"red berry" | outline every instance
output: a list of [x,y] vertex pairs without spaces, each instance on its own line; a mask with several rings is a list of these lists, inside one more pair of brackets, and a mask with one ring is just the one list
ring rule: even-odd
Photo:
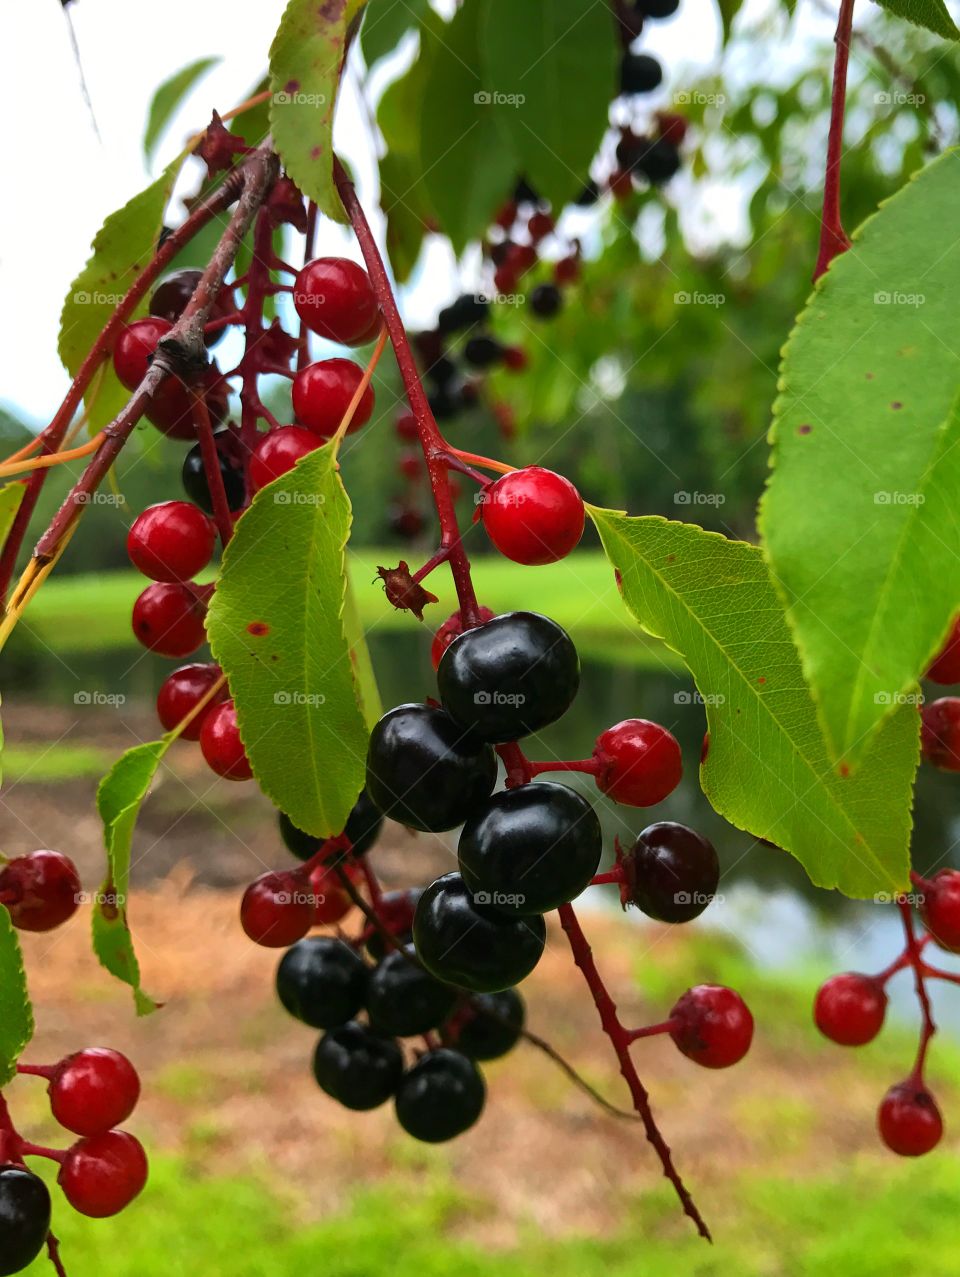
[[313,892],[308,877],[301,871],[268,871],[252,882],[245,892],[241,905],[241,923],[246,934],[257,943],[266,947],[288,947],[304,937],[314,922]]
[[950,771],[960,771],[960,697],[944,697],[924,704],[921,709],[921,751],[924,759],[940,769]]
[[502,268],[511,273],[517,279],[526,273],[537,264],[538,256],[536,249],[531,245],[512,244],[505,256]]
[[509,265],[504,264],[496,268],[494,275],[494,285],[498,295],[510,295],[514,293],[518,282],[518,275]]
[[509,231],[516,219],[518,210],[516,203],[512,201],[508,201],[498,210],[493,223],[505,231]]
[[513,561],[528,565],[552,563],[566,556],[579,542],[584,528],[584,508],[582,499],[574,486],[564,477],[541,467],[532,466],[502,476],[483,491],[482,522],[492,542],[500,552]]
[[960,616],[954,622],[949,635],[943,647],[928,669],[924,677],[943,686],[960,682]]
[[294,287],[294,304],[303,323],[315,333],[330,340],[348,345],[357,345],[367,341],[379,323],[378,306],[369,277],[364,269],[351,260],[337,257],[318,258],[304,266],[298,274]]
[[599,767],[596,777],[598,787],[616,802],[637,807],[651,806],[662,801],[675,789],[682,776],[682,757],[678,742],[666,728],[647,720],[627,719],[609,728],[597,738],[593,756]]
[[503,361],[505,366],[508,370],[517,372],[525,370],[529,363],[529,359],[525,350],[521,347],[504,347],[503,356]]
[[902,1156],[921,1156],[931,1151],[940,1141],[943,1131],[943,1120],[933,1096],[922,1084],[906,1081],[895,1085],[888,1090],[878,1110],[878,1127],[884,1143],[894,1152]]
[[630,170],[616,170],[609,179],[609,189],[616,200],[623,202],[633,194],[633,185]]
[[532,241],[536,243],[551,233],[554,228],[553,218],[547,213],[540,211],[532,213],[527,224],[527,229]]
[[107,1132],[127,1119],[134,1110],[140,1095],[140,1080],[131,1062],[119,1052],[105,1048],[88,1048],[67,1057],[59,1063],[49,1086],[49,1096],[53,1115],[60,1125],[81,1136],[93,1136]]
[[[355,361],[342,358],[334,358],[313,363],[299,371],[294,378],[292,388],[292,402],[295,415],[301,424],[322,437],[329,437],[335,433],[363,377],[364,371]],[[369,420],[374,408],[374,390],[368,384],[354,414],[348,433],[352,433],[360,428]]]
[[123,328],[116,341],[113,354],[114,370],[119,381],[127,390],[135,390],[145,376],[160,339],[171,331],[172,325],[167,319],[151,316],[134,322]]
[[403,539],[411,540],[417,537],[423,530],[425,523],[424,515],[416,508],[404,506],[397,506],[390,510],[389,522],[392,531]]
[[79,906],[82,887],[76,867],[68,857],[57,851],[39,850],[9,861],[0,868],[0,904],[6,905],[14,926],[25,931],[46,932],[58,927],[72,916]]
[[838,974],[827,980],[818,991],[814,1007],[814,1019],[819,1030],[829,1039],[843,1046],[861,1046],[873,1040],[883,1026],[887,1004],[887,996],[881,984],[869,976],[852,972]]
[[670,1011],[670,1020],[677,1022],[670,1034],[680,1051],[698,1064],[710,1068],[724,1068],[737,1063],[748,1051],[753,1037],[753,1017],[740,996],[732,989],[716,985],[698,985],[685,992]]
[[940,947],[953,952],[960,952],[960,871],[952,869],[942,869],[923,885],[923,893],[920,905],[920,913],[926,927]]
[[678,147],[685,139],[689,126],[688,120],[681,115],[668,112],[657,112],[656,117],[659,137]]
[[575,256],[569,256],[557,262],[554,269],[554,278],[556,283],[562,286],[572,284],[580,278],[581,266],[579,258]]
[[[431,659],[434,670],[438,668],[440,660],[447,648],[464,630],[461,613],[458,609],[441,625],[434,635],[431,646]],[[480,624],[493,618],[494,612],[485,607],[480,607]]]
[[336,866],[324,864],[317,867],[310,874],[311,887],[314,897],[314,925],[329,925],[340,921],[353,907],[353,901],[344,886],[337,870],[341,869],[352,882],[358,882],[362,872],[357,865],[341,857]]
[[419,433],[416,416],[411,410],[407,409],[398,414],[395,420],[394,428],[398,437],[407,442],[416,442],[419,438]]
[[124,1131],[111,1130],[78,1140],[67,1152],[59,1173],[58,1181],[69,1203],[80,1213],[93,1218],[105,1218],[121,1212],[142,1190],[148,1178],[148,1165],[145,1152],[137,1139]]
[[211,519],[195,505],[185,501],[170,501],[150,506],[137,517],[128,533],[127,550],[132,563],[141,572],[154,580],[168,582],[190,580],[207,566],[213,553],[215,542],[215,527]]
[[[160,722],[165,731],[170,731],[182,721],[221,676],[222,670],[216,663],[204,664],[197,663],[185,665],[172,672],[163,683],[157,696],[157,711]],[[203,722],[218,700],[224,699],[227,694],[225,687],[215,700],[188,725],[181,734],[182,739],[194,741],[199,739]]]
[[415,450],[408,450],[401,453],[397,462],[398,473],[409,480],[415,480],[420,478],[424,470],[424,461],[421,453]]
[[226,700],[215,706],[204,717],[199,737],[200,747],[204,758],[213,771],[223,778],[236,781],[244,781],[252,778],[253,773],[240,737],[235,706],[233,700]]
[[249,469],[249,482],[252,490],[256,492],[293,468],[299,459],[322,445],[322,439],[311,430],[292,425],[273,429],[263,436],[251,455]]
[[179,658],[189,656],[201,646],[205,639],[204,619],[206,612],[206,601],[212,592],[212,587],[198,587],[181,583],[155,583],[143,591],[134,604],[132,616],[133,631],[140,642],[150,650],[164,656]]

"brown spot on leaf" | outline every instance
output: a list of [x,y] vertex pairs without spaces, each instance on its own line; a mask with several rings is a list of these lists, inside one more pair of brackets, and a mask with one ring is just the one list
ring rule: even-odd
[[843,779],[849,776],[850,770],[849,766],[846,762],[842,762],[839,766],[838,770],[839,774]]
[[805,423],[800,425],[797,429],[797,433],[801,435],[806,435],[812,432],[812,427],[809,423]]
[[767,680],[765,676],[759,676],[757,680],[759,684],[765,684]]
[[296,79],[291,79],[285,83],[284,90],[289,96],[300,91],[300,81]]
[[266,623],[262,621],[254,621],[248,624],[247,629],[248,633],[256,637],[262,637],[266,635],[270,632],[270,626]]
[[902,409],[903,405],[902,401],[893,401],[890,406],[892,410],[898,410]]
[[666,557],[666,562],[671,563],[675,562],[676,558],[675,554],[670,553]]

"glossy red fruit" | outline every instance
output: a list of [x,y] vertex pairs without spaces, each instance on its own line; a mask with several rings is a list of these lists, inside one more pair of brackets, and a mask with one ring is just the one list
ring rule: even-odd
[[168,582],[190,580],[206,567],[213,553],[215,542],[215,525],[205,513],[190,502],[173,500],[147,507],[135,520],[128,533],[127,550],[132,563],[140,572],[156,581]]
[[322,439],[312,431],[303,427],[290,425],[271,430],[263,436],[251,455],[249,469],[249,480],[252,490],[256,492],[293,468],[299,459],[322,445]]
[[887,996],[882,985],[877,980],[859,973],[849,972],[832,976],[819,988],[814,1005],[814,1020],[821,1033],[834,1042],[846,1046],[861,1046],[873,1040],[883,1026],[887,1004]]
[[148,1176],[148,1162],[142,1146],[134,1136],[120,1130],[113,1130],[80,1139],[67,1152],[59,1173],[58,1181],[69,1203],[80,1213],[92,1218],[105,1218],[119,1213],[143,1190]]
[[167,319],[151,316],[133,322],[122,329],[114,346],[113,358],[114,370],[119,381],[127,390],[135,390],[145,376],[160,339],[171,331],[172,325]]
[[[434,670],[438,668],[441,657],[453,640],[465,631],[461,614],[458,609],[441,625],[434,635],[431,646],[431,659]],[[491,620],[495,614],[490,608],[480,607],[480,623]]]
[[637,807],[647,807],[663,801],[676,787],[682,776],[682,758],[679,744],[671,733],[659,724],[643,719],[627,719],[609,728],[598,737],[592,756],[598,765],[596,780],[598,787],[616,802]]
[[351,260],[338,257],[326,257],[314,260],[303,267],[295,281],[293,297],[296,309],[303,323],[315,333],[330,340],[348,345],[357,345],[367,341],[378,325],[379,309],[369,277],[363,268]]
[[406,409],[398,414],[394,424],[395,432],[400,439],[409,442],[413,442],[419,440],[419,432],[416,418],[412,410]]
[[537,249],[530,245],[511,244],[506,254],[502,265],[503,269],[511,273],[517,279],[534,267],[538,260]]
[[685,992],[671,1010],[669,1019],[676,1022],[670,1035],[681,1052],[696,1063],[714,1069],[728,1067],[738,1062],[748,1051],[752,1040],[754,1024],[752,1015],[743,1000],[734,990],[719,985],[698,985]]
[[[292,386],[292,403],[295,415],[301,424],[325,439],[336,433],[365,372],[355,361],[343,358],[332,358],[313,363],[300,370],[294,378]],[[355,411],[348,433],[352,433],[361,428],[371,418],[375,401],[373,387],[368,385]]]
[[943,1120],[933,1096],[924,1086],[908,1081],[890,1087],[878,1110],[878,1128],[885,1145],[898,1155],[914,1157],[929,1153],[939,1142],[943,1133]]
[[482,521],[491,540],[498,550],[513,561],[528,565],[552,563],[566,556],[579,542],[584,528],[584,506],[577,489],[563,476],[538,466],[532,466],[503,476],[484,490],[481,508]]
[[253,773],[239,733],[235,706],[233,700],[225,700],[211,709],[204,717],[199,737],[200,747],[204,758],[213,771],[223,778],[236,781],[244,781],[252,778]]
[[955,772],[960,771],[960,697],[943,697],[921,706],[921,751],[924,759],[940,769]]
[[340,921],[353,907],[353,903],[339,876],[338,869],[342,870],[353,883],[360,883],[362,871],[355,863],[342,858],[335,865],[320,865],[311,872],[310,877],[311,886],[314,896],[314,925],[329,925]]
[[0,904],[6,906],[14,926],[21,930],[36,932],[47,932],[59,926],[70,918],[79,906],[82,890],[79,874],[72,860],[58,851],[40,850],[12,859],[0,867]]
[[270,871],[258,877],[247,889],[241,903],[241,924],[248,937],[262,946],[275,948],[288,947],[304,937],[314,923],[314,895],[309,879],[302,871]]
[[104,1133],[124,1122],[133,1112],[140,1095],[140,1079],[132,1063],[122,1053],[106,1048],[88,1048],[67,1057],[58,1065],[48,1089],[53,1116],[61,1126],[81,1136],[92,1136]]
[[926,672],[925,678],[942,685],[948,685],[960,682],[960,616],[954,622],[949,635],[943,647]]
[[206,613],[206,604],[212,592],[212,587],[198,587],[181,583],[155,583],[143,591],[134,604],[132,616],[133,631],[139,641],[150,650],[164,656],[179,658],[189,656],[201,646],[205,639],[204,621]]
[[[161,686],[157,699],[157,711],[160,722],[166,732],[176,727],[206,694],[223,673],[220,666],[215,663],[196,663],[182,666],[170,674]],[[217,702],[228,696],[225,686],[206,709],[197,715],[181,733],[182,739],[194,741],[199,740],[202,725],[207,715]]]
[[547,212],[537,211],[532,214],[527,224],[527,231],[535,244],[554,231],[554,220]]
[[952,869],[942,869],[923,885],[920,913],[925,925],[940,947],[952,952],[960,952],[960,871]]

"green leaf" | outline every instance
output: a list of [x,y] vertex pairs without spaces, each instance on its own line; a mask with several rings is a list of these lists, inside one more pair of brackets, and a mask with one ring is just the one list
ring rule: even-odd
[[154,93],[150,106],[143,142],[144,155],[149,163],[161,138],[171,119],[188,93],[205,74],[223,59],[217,57],[203,57],[192,62],[175,73],[161,84]]
[[942,232],[960,197],[960,155],[952,151],[933,163],[884,205],[855,235],[853,248],[832,262],[785,347],[772,431],[772,471],[762,503],[760,523],[766,549],[819,711],[831,755],[853,766],[861,763],[880,722],[891,714],[938,649],[960,600],[956,568],[960,547],[960,510],[955,499],[960,483],[960,367],[954,352],[960,344],[960,242]]
[[814,884],[860,898],[905,889],[908,880],[911,788],[918,757],[918,717],[915,706],[900,705],[873,742],[863,769],[849,776],[831,765],[780,602],[760,549],[660,517],[630,518],[621,513],[590,508],[607,556],[619,575],[624,602],[643,627],[680,654],[689,667],[706,707],[710,747],[700,772],[703,791],[717,811],[731,823],[792,853],[803,865]]
[[943,0],[874,0],[883,8],[892,14],[920,27],[925,28],[949,40],[960,40],[960,32],[950,15]]
[[419,165],[398,152],[390,151],[379,160],[380,192],[380,204],[387,222],[386,241],[388,256],[396,281],[402,284],[408,280],[417,262],[432,215],[419,179]]
[[346,586],[344,612],[344,629],[359,702],[367,728],[371,730],[383,714],[383,708],[375,673],[353,588],[348,577]]
[[0,905],[0,1088],[10,1082],[16,1074],[16,1064],[24,1048],[33,1036],[34,1024],[32,1009],[27,989],[23,960],[17,936],[7,909]]
[[480,33],[482,85],[488,103],[482,110],[493,115],[509,148],[518,159],[520,169],[538,193],[558,209],[577,195],[606,130],[610,103],[617,93],[618,55],[610,10],[602,4],[585,5],[579,0],[490,0]]
[[315,0],[289,0],[270,51],[270,83],[273,93],[269,114],[275,145],[287,171],[305,195],[317,203],[319,210],[335,220],[346,220],[333,179],[333,155],[332,126],[349,25],[362,8],[364,0],[326,0],[318,5]]
[[733,22],[743,5],[743,0],[717,0],[721,19],[724,45],[728,42],[731,34]]
[[[60,357],[70,375],[74,376],[118,304],[133,284],[138,274],[153,256],[173,186],[183,161],[181,155],[166,168],[157,180],[108,217],[94,239],[92,255],[69,289],[61,313],[58,349]],[[128,401],[130,394],[118,382],[109,359],[92,383],[86,397],[91,430],[95,432],[111,421]]]
[[257,780],[269,798],[303,830],[320,837],[340,832],[363,784],[368,731],[361,707],[344,621],[346,577],[345,552],[352,517],[350,503],[339,476],[334,441],[303,457],[294,469],[260,491],[240,521],[224,556],[220,579],[208,613],[207,626],[211,649],[227,676],[237,710],[240,733]]
[[168,735],[159,740],[138,745],[123,754],[100,783],[97,793],[97,807],[103,826],[108,865],[106,877],[98,893],[93,912],[93,948],[102,965],[112,974],[132,988],[138,1016],[157,1010],[157,1004],[142,991],[140,980],[140,972],[128,920],[128,904],[132,837],[139,811],[153,781],[158,767],[174,738]]
[[19,508],[25,489],[23,482],[14,481],[0,487],[0,546],[4,542]]
[[429,0],[368,0],[360,35],[361,48],[368,67],[394,50],[408,30],[415,29],[430,11]]
[[420,115],[420,158],[423,168],[423,182],[442,229],[459,254],[470,240],[482,235],[499,206],[506,200],[519,173],[519,160],[498,129],[495,116],[484,98],[488,91],[479,69],[479,26],[482,6],[474,0],[462,6],[451,22],[436,35],[425,33],[421,40],[430,60]]

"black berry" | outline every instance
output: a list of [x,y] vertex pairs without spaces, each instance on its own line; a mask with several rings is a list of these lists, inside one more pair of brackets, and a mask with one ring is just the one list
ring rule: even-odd
[[482,1075],[476,1065],[463,1054],[446,1048],[440,1048],[426,1053],[403,1077],[396,1092],[396,1113],[401,1126],[414,1138],[429,1143],[440,1143],[460,1135],[477,1121],[485,1105],[486,1089]]
[[457,722],[469,727],[478,738],[493,742],[510,741],[538,730],[559,719],[573,701],[579,687],[580,669],[576,648],[566,632],[549,618],[530,612],[504,613],[456,638],[445,651],[438,667],[438,684],[444,707]]
[[51,1203],[49,1191],[41,1179],[25,1168],[7,1165],[0,1168],[0,1277],[20,1272],[38,1256],[45,1243],[50,1226],[51,1214]]
[[652,185],[660,185],[670,180],[678,171],[681,165],[680,151],[673,142],[661,137],[653,140],[644,139],[642,148],[635,159],[634,168],[645,176]]
[[504,353],[504,347],[495,339],[484,334],[470,338],[466,343],[463,352],[466,363],[475,368],[485,369],[495,366],[503,361]]
[[589,178],[583,189],[577,197],[574,202],[578,207],[590,207],[594,205],[599,201],[600,195],[600,189],[597,183],[592,179]]
[[457,996],[456,990],[433,977],[419,962],[413,949],[410,945],[387,954],[371,975],[366,997],[366,1005],[371,1027],[384,1035],[407,1037],[423,1034],[438,1027],[450,1013]]
[[368,983],[368,969],[357,953],[341,940],[330,937],[308,937],[293,945],[284,955],[279,964],[276,975],[277,993],[284,1008],[293,1016],[314,1028],[327,1029],[341,1025],[355,1015],[363,1005]]
[[[382,829],[383,817],[363,789],[348,817],[343,833],[349,839],[353,855],[362,855],[374,844]],[[278,811],[278,823],[281,837],[286,847],[302,861],[307,861],[320,850],[325,839],[314,837],[299,829],[285,813]]]
[[498,992],[521,982],[537,966],[544,949],[546,932],[544,920],[538,916],[513,917],[476,903],[460,874],[449,873],[436,880],[426,888],[417,906],[413,927],[414,944],[420,961],[438,979],[476,993]]
[[320,1040],[315,1052],[313,1065],[315,1078],[322,1089],[349,1109],[360,1111],[372,1109],[383,1103],[395,1093],[403,1073],[403,1057],[398,1044],[393,1040],[381,1037],[368,1027],[355,1021],[351,1021],[326,1033]]
[[641,832],[635,845],[623,860],[631,901],[650,917],[669,923],[687,922],[701,914],[715,895],[719,878],[719,862],[713,844],[691,829],[675,822],[659,822],[649,826]]
[[555,284],[545,283],[535,287],[531,295],[530,304],[533,313],[540,318],[552,318],[559,312],[562,306],[562,294]]
[[[371,800],[384,815],[423,831],[444,831],[458,826],[474,812],[491,793],[496,779],[496,758],[491,748],[476,739],[442,710],[419,704],[406,704],[389,711],[373,729],[368,747],[366,789]],[[469,636],[465,634],[452,645]]]
[[[219,462],[228,507],[233,513],[243,508],[246,497],[242,461],[237,454],[238,450],[232,435],[227,431],[221,431],[215,437]],[[213,503],[206,477],[200,445],[196,444],[186,453],[181,472],[181,480],[187,496],[198,506],[208,514],[213,514]]]
[[474,996],[456,1017],[453,1030],[454,1044],[459,1051],[473,1059],[484,1061],[498,1058],[508,1053],[520,1039],[525,1020],[525,1002],[517,990],[510,988],[497,993]]
[[483,321],[486,317],[489,307],[488,303],[482,298],[469,294],[463,294],[450,305],[442,309],[439,313],[437,327],[442,334],[450,335]]
[[635,7],[641,14],[652,19],[664,19],[673,15],[679,8],[680,0],[636,0]]
[[662,67],[656,59],[646,54],[628,52],[624,53],[620,70],[620,93],[625,94],[639,94],[651,92],[659,86],[663,78]]

